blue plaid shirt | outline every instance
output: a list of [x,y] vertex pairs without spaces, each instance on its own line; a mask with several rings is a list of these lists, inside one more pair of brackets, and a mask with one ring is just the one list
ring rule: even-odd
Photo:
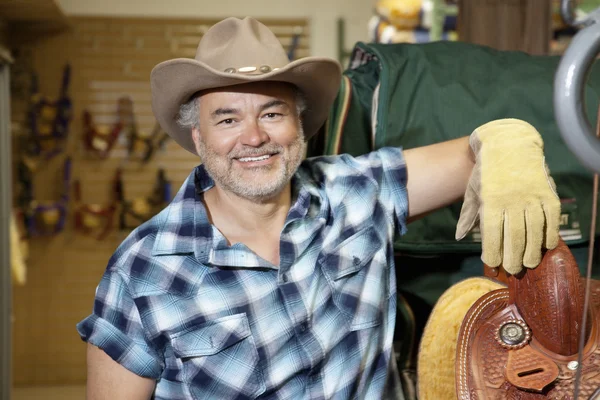
[[396,285],[393,252],[393,236],[405,233],[408,208],[406,186],[406,170],[401,148],[384,148],[363,156],[326,156],[305,160],[293,178],[293,201],[280,237],[280,265],[274,266],[240,243],[229,246],[221,233],[209,221],[200,196],[214,184],[201,165],[188,177],[170,205],[145,224],[140,226],[121,244],[112,257],[97,289],[93,312],[76,326],[82,339],[101,348],[116,361],[136,374],[156,380],[156,399],[375,399],[383,398],[393,357],[392,344],[396,313]]

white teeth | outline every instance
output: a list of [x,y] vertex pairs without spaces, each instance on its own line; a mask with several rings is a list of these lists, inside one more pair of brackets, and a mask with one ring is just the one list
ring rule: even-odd
[[265,156],[255,157],[249,157],[239,158],[239,161],[243,162],[247,162],[260,161],[268,159],[271,156],[269,155],[263,155]]

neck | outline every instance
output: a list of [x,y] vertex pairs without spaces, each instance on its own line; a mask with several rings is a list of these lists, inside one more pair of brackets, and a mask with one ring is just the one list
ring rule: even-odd
[[291,206],[291,184],[288,184],[281,192],[272,198],[257,200],[244,198],[223,190],[218,184],[204,193],[204,200],[211,222],[218,228],[225,231],[236,231],[241,234],[264,233],[279,235]]

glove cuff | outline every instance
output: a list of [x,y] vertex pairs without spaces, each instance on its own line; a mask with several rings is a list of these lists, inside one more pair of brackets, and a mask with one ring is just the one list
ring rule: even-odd
[[509,147],[513,148],[536,146],[543,151],[543,140],[541,134],[529,123],[519,119],[507,118],[491,121],[482,125],[475,129],[470,136],[469,142],[476,159],[480,152],[482,145],[486,143],[493,143],[494,147]]

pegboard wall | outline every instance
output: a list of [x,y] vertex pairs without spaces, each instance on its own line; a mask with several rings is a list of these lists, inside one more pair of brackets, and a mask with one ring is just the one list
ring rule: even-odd
[[[152,111],[149,79],[150,71],[158,63],[174,57],[193,57],[202,34],[219,19],[128,19],[76,17],[70,19],[71,30],[58,36],[43,38],[30,45],[12,50],[16,60],[11,72],[11,98],[15,177],[14,183],[15,207],[22,201],[24,191],[31,194],[35,204],[56,204],[63,195],[68,196],[64,229],[56,234],[35,236],[28,239],[27,277],[24,285],[15,285],[13,293],[13,376],[15,386],[84,383],[86,378],[85,344],[80,340],[75,328],[75,324],[91,312],[95,290],[112,252],[140,220],[127,216],[120,227],[121,203],[117,204],[112,218],[113,228],[101,239],[75,229],[78,207],[88,204],[91,211],[106,209],[115,199],[114,176],[120,170],[124,199],[129,202],[152,195],[156,187],[158,173],[162,170],[171,187],[166,196],[171,198],[200,159],[182,149],[157,129]],[[26,147],[22,139],[31,133],[27,112],[31,105],[32,73],[37,76],[38,94],[57,98],[60,92],[64,69],[67,63],[70,67],[70,78],[67,92],[72,103],[71,118],[64,141],[45,141],[46,156],[60,142],[62,150],[49,158],[34,154],[25,158]],[[309,22],[303,19],[291,20],[261,19],[278,37],[286,49],[295,50],[290,56],[294,59],[309,55]],[[98,150],[107,144],[111,132],[120,132],[108,154],[90,150],[86,145],[86,133],[92,132],[83,119],[86,110],[97,134],[94,142]],[[71,162],[70,179],[65,187],[62,168],[67,159]],[[92,234],[97,235],[108,219],[90,218],[99,226]],[[22,166],[27,166],[30,180],[29,190],[24,190],[25,183]],[[117,129],[119,104],[122,111],[122,120],[127,122],[121,130]],[[155,149],[149,159],[144,161],[148,148]],[[138,140],[131,140],[133,132],[137,132]],[[80,197],[76,197],[77,181]]]

